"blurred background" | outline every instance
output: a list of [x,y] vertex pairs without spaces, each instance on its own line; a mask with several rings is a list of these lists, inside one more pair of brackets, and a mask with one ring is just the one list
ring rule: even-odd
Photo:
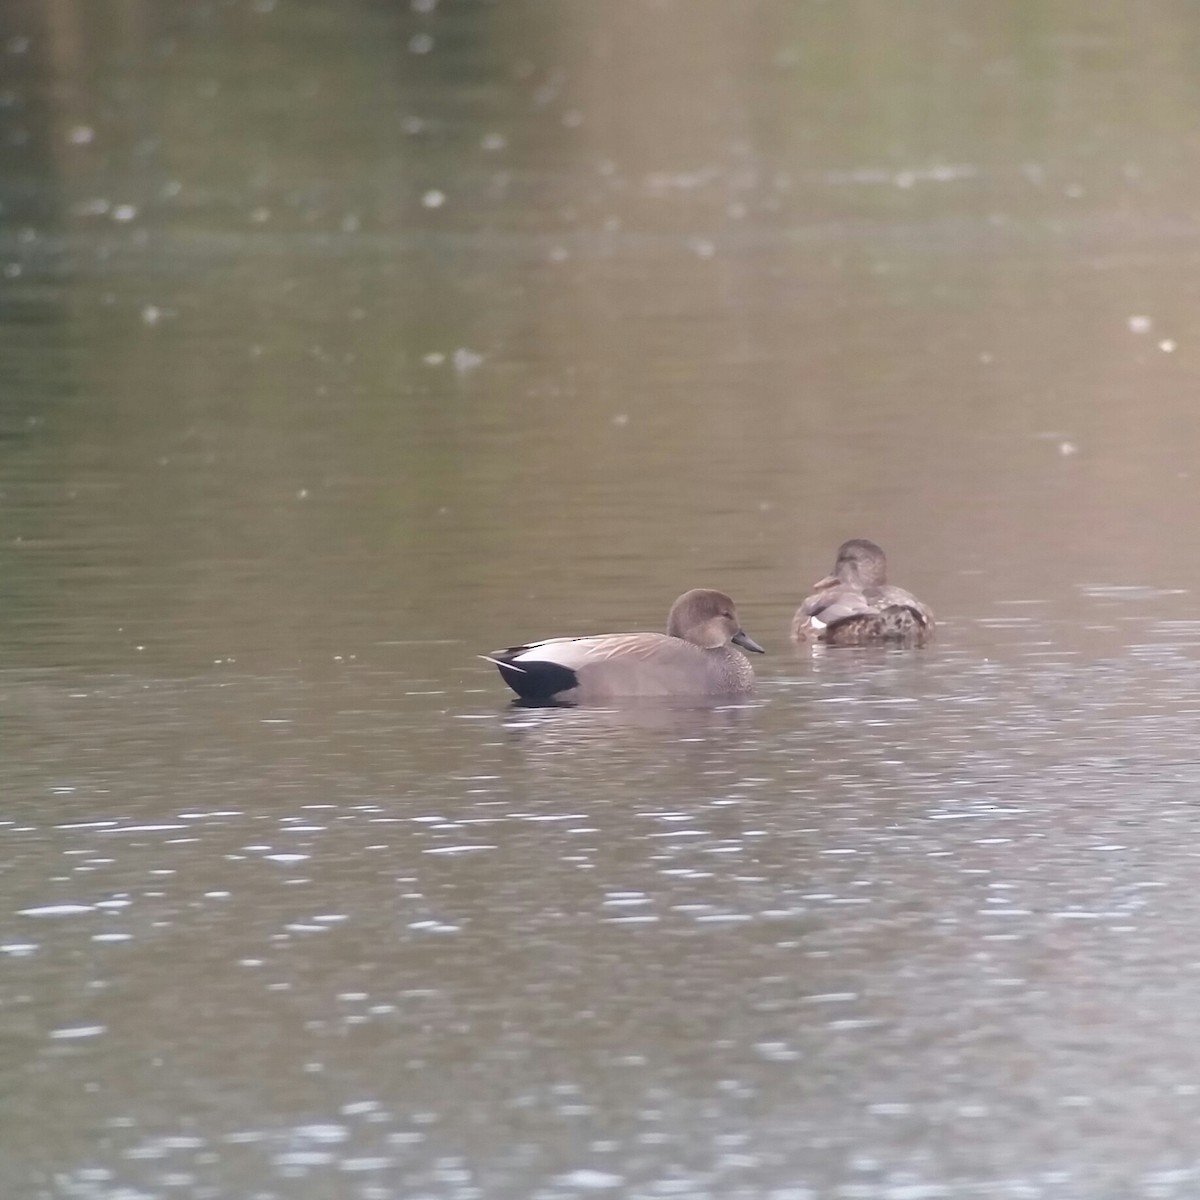
[[137,642],[176,661],[232,653],[300,654],[411,631],[507,639],[634,620],[657,627],[673,596],[698,582],[724,587],[772,629],[846,536],[872,536],[890,550],[895,570],[951,621],[1001,598],[1037,596],[1074,604],[1074,583],[1193,585],[1197,566],[1179,554],[1179,531],[1197,506],[1194,354],[1197,26],[1188,5],[1133,11],[1119,4],[645,3],[71,3],[4,5],[2,120],[4,472],[10,539],[4,574],[10,653],[22,654],[20,628],[49,620],[75,656],[130,651]]
[[[1199,507],[1200,13],[1187,3],[1098,0],[503,0],[6,0],[0,7],[0,708],[7,750],[0,902],[3,1193],[10,1198],[739,1196],[776,1199],[1195,1195],[1196,1007],[1175,989],[1200,958],[1193,876],[1198,557],[1189,534]],[[765,657],[753,705],[704,715],[521,714],[478,651],[558,633],[661,627],[673,597],[701,584],[730,591]],[[941,621],[938,645],[919,655],[797,655],[785,639],[792,610],[850,536],[873,537]],[[1012,889],[1004,940],[991,942],[997,907],[976,888]]]

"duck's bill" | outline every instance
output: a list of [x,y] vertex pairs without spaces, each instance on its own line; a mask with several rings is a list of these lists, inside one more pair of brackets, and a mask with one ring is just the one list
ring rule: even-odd
[[761,654],[765,653],[764,649],[752,639],[743,631],[739,629],[735,635],[731,639],[732,643],[748,651]]

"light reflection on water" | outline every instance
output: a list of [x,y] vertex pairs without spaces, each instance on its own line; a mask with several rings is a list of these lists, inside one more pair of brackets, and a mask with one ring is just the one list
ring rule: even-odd
[[[141,788],[126,745],[94,745],[90,763],[39,767],[45,798],[8,825],[7,1007],[14,1036],[56,1119],[39,1143],[82,1165],[62,1178],[66,1194],[109,1195],[115,1187],[217,1189],[229,1177],[275,1187],[404,1188],[405,1194],[773,1194],[843,1178],[863,1197],[963,1184],[987,1195],[1052,1194],[1058,1179],[1087,1190],[1115,1172],[1136,1191],[1191,1187],[1190,1167],[1170,1176],[1152,1136],[1166,1123],[1188,1124],[1200,1093],[1187,974],[1197,951],[1193,887],[1196,763],[1186,752],[1191,664],[1173,648],[1088,663],[1018,653],[984,663],[953,637],[919,655],[863,652],[779,665],[748,704],[672,711],[530,710],[510,706],[501,687],[430,704],[399,695],[391,674],[351,665],[333,678],[226,676],[219,688],[147,679],[95,688],[140,732]],[[10,678],[7,706],[35,697],[52,723],[83,700]],[[1046,1126],[1066,1156],[1045,1167]]]

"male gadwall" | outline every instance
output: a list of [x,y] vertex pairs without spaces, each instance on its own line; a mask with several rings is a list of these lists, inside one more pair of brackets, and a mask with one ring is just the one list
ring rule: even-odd
[[805,599],[793,618],[791,637],[797,641],[821,642],[837,646],[857,646],[879,644],[922,645],[933,636],[934,620],[931,610],[908,591],[887,583],[885,554],[878,545],[866,539],[852,539],[842,544],[838,551],[833,573],[816,583],[814,594]]
[[695,697],[744,694],[752,689],[754,677],[749,661],[731,646],[762,654],[764,650],[742,631],[732,599],[717,590],[694,589],[677,598],[670,611],[666,634],[648,632],[555,638],[502,650],[483,656],[498,667],[504,680],[522,699],[537,701],[601,701],[621,697]]

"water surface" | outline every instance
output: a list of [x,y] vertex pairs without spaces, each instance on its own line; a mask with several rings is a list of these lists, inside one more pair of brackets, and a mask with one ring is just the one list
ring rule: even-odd
[[[630,1],[590,4],[9,2],[0,9],[0,490],[3,500],[0,709],[6,754],[0,829],[0,1191],[16,1200],[668,1197],[871,1200],[1192,1197],[1200,1186],[1196,783],[1196,480],[1195,18],[1179,6],[934,4]],[[738,704],[518,709],[479,652],[548,634],[661,627],[673,597],[698,584],[731,591],[763,657],[755,696]],[[942,624],[928,651],[795,652],[785,638],[793,609],[847,536],[875,537]]]

